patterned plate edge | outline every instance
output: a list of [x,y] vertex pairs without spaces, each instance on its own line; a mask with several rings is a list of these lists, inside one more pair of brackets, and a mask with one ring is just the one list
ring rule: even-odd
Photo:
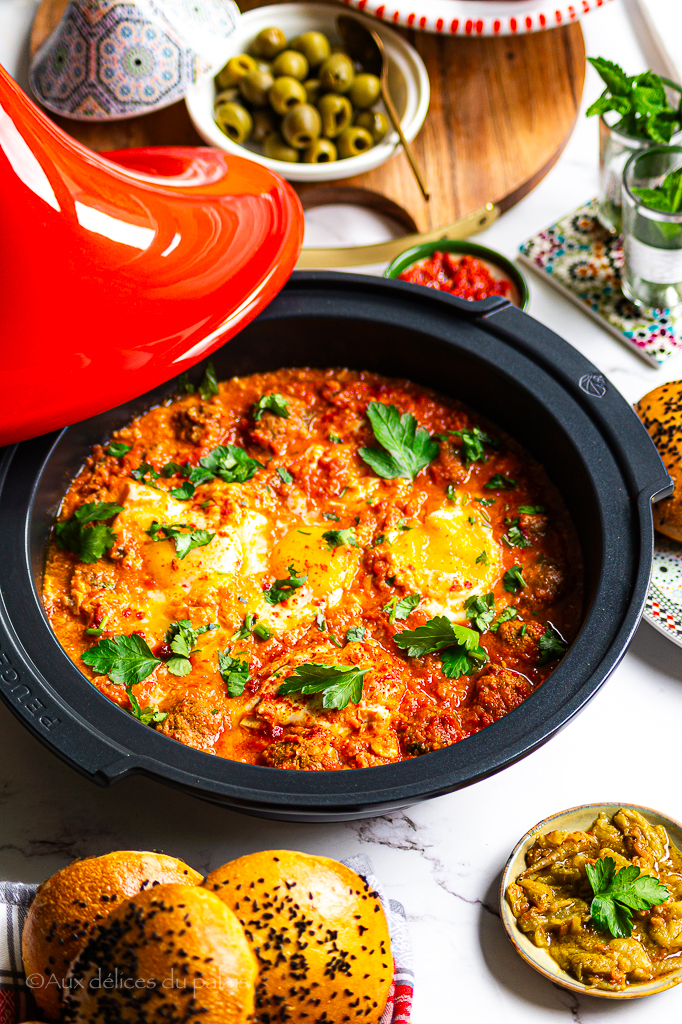
[[643,616],[646,621],[678,646],[682,647],[682,617],[665,595],[652,583],[650,585]]

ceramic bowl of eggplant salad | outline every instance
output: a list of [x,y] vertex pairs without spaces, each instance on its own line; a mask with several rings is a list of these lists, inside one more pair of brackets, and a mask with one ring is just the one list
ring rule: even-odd
[[[381,99],[379,79],[345,53],[336,25],[339,7],[318,4],[293,3],[257,8],[243,15],[230,41],[231,54],[215,77],[198,83],[189,91],[186,102],[193,123],[205,141],[224,150],[254,159],[291,180],[321,181],[348,177],[377,167],[395,153],[400,144]],[[387,54],[390,93],[399,114],[404,135],[410,142],[420,130],[429,105],[429,83],[425,67],[416,51],[393,31],[372,21],[370,26],[381,34]]]

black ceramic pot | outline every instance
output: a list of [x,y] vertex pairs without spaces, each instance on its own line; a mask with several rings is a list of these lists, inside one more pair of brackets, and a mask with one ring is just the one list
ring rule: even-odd
[[648,585],[653,549],[652,500],[670,493],[671,482],[646,431],[618,391],[570,345],[500,297],[473,304],[401,281],[322,272],[297,274],[260,317],[211,357],[221,378],[295,365],[346,366],[407,378],[463,401],[517,439],[543,465],[563,496],[578,531],[586,568],[586,600],[581,633],[547,682],[516,709],[494,725],[449,748],[389,766],[339,772],[297,772],[235,763],[188,748],[142,725],[103,696],[86,680],[59,645],[42,611],[40,596],[45,546],[62,495],[92,446],[173,391],[173,381],[128,404],[58,432],[6,449],[0,471],[0,693],[22,722],[63,760],[100,785],[108,785],[131,773],[142,773],[231,808],[276,819],[330,821],[376,815],[474,783],[525,756],[567,723],[597,691],[623,656],[641,616]]

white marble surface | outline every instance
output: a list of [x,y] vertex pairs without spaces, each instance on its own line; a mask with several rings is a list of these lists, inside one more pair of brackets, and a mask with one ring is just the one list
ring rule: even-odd
[[[238,816],[140,778],[132,778],[107,791],[99,790],[57,761],[0,706],[0,877],[37,882],[73,858],[117,848],[158,848],[185,858],[202,871],[251,850],[282,846],[339,857],[362,851],[370,855],[390,895],[403,901],[412,927],[416,964],[415,1024],[451,1019],[471,1024],[530,1024],[553,1021],[583,1023],[617,1018],[632,1024],[682,1021],[682,988],[651,999],[616,1005],[588,997],[576,998],[539,977],[517,957],[502,931],[496,907],[499,878],[508,853],[524,831],[549,813],[583,802],[621,800],[648,804],[682,819],[682,797],[679,784],[679,724],[682,720],[682,653],[646,624],[642,624],[624,661],[587,709],[548,745],[505,772],[470,789],[377,820],[322,826],[284,825]],[[573,137],[557,166],[534,192],[480,238],[513,257],[519,242],[596,193],[597,123],[580,119]],[[543,283],[531,275],[532,314],[568,339],[599,366],[632,401],[660,382],[682,376],[680,358],[655,371]],[[583,23],[589,53],[617,60],[631,72],[645,68],[645,58],[623,0],[587,17]],[[0,50],[8,64],[22,53],[32,0],[0,0]],[[348,241],[366,241],[371,233],[389,228],[357,223],[361,218],[330,216],[330,230],[318,210],[315,220],[315,244],[334,243],[342,222]],[[589,73],[585,95],[586,104],[601,90],[595,74]]]

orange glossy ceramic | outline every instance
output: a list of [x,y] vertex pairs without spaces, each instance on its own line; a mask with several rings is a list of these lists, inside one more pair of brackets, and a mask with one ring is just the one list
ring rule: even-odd
[[124,402],[190,367],[247,324],[275,296],[294,268],[303,241],[303,213],[295,193],[283,179],[256,163],[207,148],[160,148],[118,151],[103,157],[78,144],[44,116],[0,67],[0,376],[3,400],[0,404],[0,445],[42,433]]

